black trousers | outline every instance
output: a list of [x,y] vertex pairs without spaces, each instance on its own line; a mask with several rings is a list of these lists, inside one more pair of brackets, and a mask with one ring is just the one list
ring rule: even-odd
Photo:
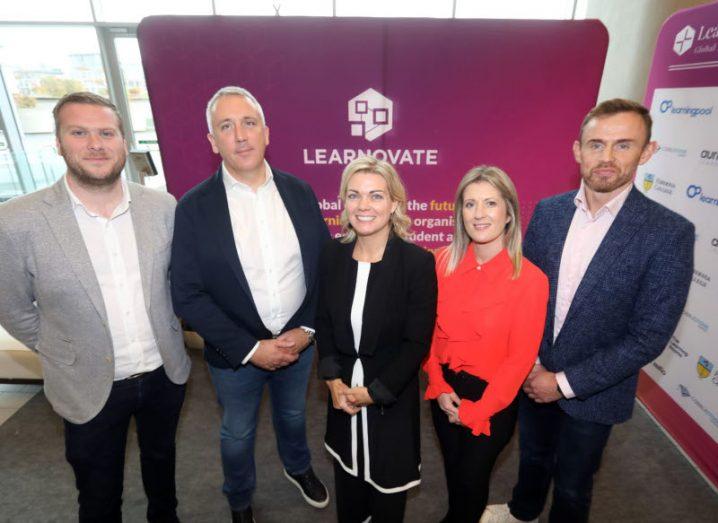
[[[336,498],[338,523],[362,523],[371,515],[371,523],[401,523],[404,517],[407,495],[407,491],[390,494],[381,493],[363,479],[349,475],[335,459],[334,461]],[[360,465],[359,470],[364,470]]]
[[155,522],[176,522],[175,467],[175,437],[179,415],[185,393],[185,386],[172,383],[167,377],[163,367],[137,377],[114,382],[108,401],[98,415],[87,423],[77,425],[64,419],[66,458],[74,470],[79,496],[79,522],[122,522],[121,511],[125,450],[130,417],[134,416],[136,421],[143,483],[148,499],[147,520]]
[[[475,437],[469,428],[450,423],[446,414],[434,399],[431,405],[432,417],[443,456],[449,501],[449,510],[443,521],[454,523],[465,522],[476,523],[482,515],[488,501],[490,475],[499,454],[511,439],[517,419],[517,400],[491,418],[491,436],[480,435]],[[486,381],[465,372],[455,373],[445,366],[443,370],[445,379],[459,397],[471,401],[480,399],[487,385]]]
[[[339,462],[334,458],[335,484],[338,523],[361,523],[365,521],[371,516],[371,523],[401,523],[404,517],[407,495],[407,490],[389,494],[380,492],[370,484],[363,480],[364,458],[361,444],[363,427],[360,419],[357,426],[357,439],[359,443],[357,454],[357,461],[359,477],[353,476],[345,471]],[[357,416],[361,416],[360,412]]]

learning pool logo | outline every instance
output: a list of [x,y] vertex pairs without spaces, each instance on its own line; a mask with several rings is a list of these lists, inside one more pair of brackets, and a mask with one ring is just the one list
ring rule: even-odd
[[686,196],[690,199],[697,199],[702,203],[714,206],[718,206],[718,198],[704,194],[703,190],[701,186],[692,184],[687,187],[686,192]]
[[692,47],[695,36],[695,30],[689,24],[680,31],[677,34],[674,41],[673,49],[676,54],[680,56],[687,52]]
[[352,136],[364,136],[365,139],[370,142],[381,136],[392,129],[393,125],[393,102],[372,88],[370,88],[353,98],[348,103],[348,117]]
[[665,99],[660,102],[659,109],[660,113],[669,113],[677,115],[686,115],[692,118],[705,116],[708,117],[712,116],[713,106],[707,107],[677,106],[674,103],[672,99]]

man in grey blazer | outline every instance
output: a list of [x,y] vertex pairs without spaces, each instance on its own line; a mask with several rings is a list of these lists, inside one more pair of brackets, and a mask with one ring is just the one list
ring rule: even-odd
[[53,110],[58,151],[67,164],[67,174],[51,187],[0,204],[0,324],[25,345],[39,354],[42,363],[45,396],[65,423],[66,456],[75,473],[79,496],[79,521],[120,521],[125,447],[130,417],[135,417],[140,450],[143,481],[148,499],[147,519],[151,521],[177,521],[174,471],[176,430],[190,363],[184,348],[180,326],[172,310],[168,278],[175,200],[170,196],[121,179],[127,152],[122,122],[113,103],[92,93],[72,93],[62,98]]
[[693,271],[694,227],[687,219],[646,197],[632,185],[638,166],[648,161],[657,147],[651,140],[652,119],[646,107],[629,100],[615,99],[600,103],[586,115],[573,149],[582,177],[580,189],[539,201],[524,239],[524,255],[547,274],[550,287],[547,318],[537,363],[525,382],[519,405],[520,464],[518,481],[509,504],[488,506],[480,523],[538,521],[553,481],[553,495],[549,522],[588,522],[593,481],[613,425],[630,419],[634,404],[639,370],[658,356],[664,349],[677,324],[685,304]]

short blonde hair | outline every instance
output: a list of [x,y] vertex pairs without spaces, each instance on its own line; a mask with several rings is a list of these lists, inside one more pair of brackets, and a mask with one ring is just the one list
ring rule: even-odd
[[353,175],[362,172],[377,174],[386,181],[390,199],[397,204],[396,210],[391,214],[390,223],[393,234],[407,241],[410,234],[411,220],[407,214],[407,201],[406,190],[399,175],[393,166],[387,162],[378,159],[372,156],[363,156],[350,162],[342,173],[339,196],[343,204],[343,208],[340,218],[340,224],[342,228],[342,243],[348,243],[356,239],[356,234],[351,226],[346,206],[346,201],[349,182]]
[[463,218],[464,192],[469,185],[480,182],[486,182],[498,190],[506,204],[507,214],[510,218],[504,229],[505,244],[514,268],[512,278],[516,280],[520,276],[522,261],[522,239],[519,202],[515,187],[509,176],[501,169],[495,166],[482,165],[469,170],[459,183],[456,193],[454,214],[455,222],[454,238],[444,253],[446,268],[446,275],[451,274],[459,264],[471,243],[471,240],[464,226]]

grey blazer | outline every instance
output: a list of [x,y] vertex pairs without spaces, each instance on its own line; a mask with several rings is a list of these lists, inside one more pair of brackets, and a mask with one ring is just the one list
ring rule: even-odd
[[[102,294],[62,179],[50,187],[0,204],[0,324],[12,335],[39,354],[42,364],[46,397],[59,415],[73,423],[85,423],[97,415],[108,399],[114,378],[114,353]],[[189,375],[190,363],[184,347],[179,323],[172,309],[169,284],[169,267],[175,203],[172,196],[130,182],[131,210],[137,245],[146,307],[167,375],[175,383],[185,383]]]

